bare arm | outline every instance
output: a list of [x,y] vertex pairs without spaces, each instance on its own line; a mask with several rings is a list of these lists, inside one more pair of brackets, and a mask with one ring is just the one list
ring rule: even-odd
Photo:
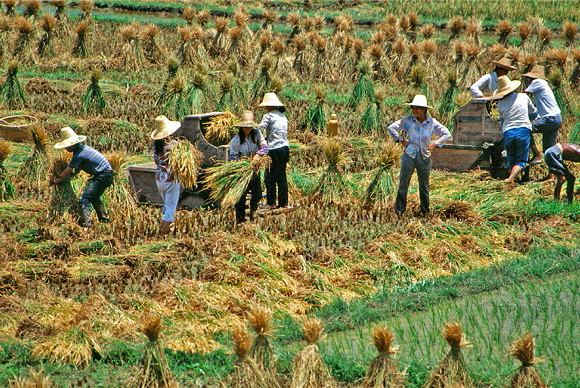
[[60,175],[56,178],[55,177],[52,181],[53,184],[58,184],[62,182],[71,176],[73,172],[73,170],[71,167],[67,167],[66,169],[62,171]]

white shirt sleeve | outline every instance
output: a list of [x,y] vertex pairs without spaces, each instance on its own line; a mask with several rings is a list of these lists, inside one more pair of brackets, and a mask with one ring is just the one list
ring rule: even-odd
[[482,91],[482,90],[489,89],[488,85],[492,75],[488,74],[483,75],[478,81],[471,85],[470,89],[472,96],[476,98],[483,97],[484,95]]
[[537,109],[529,97],[526,94],[528,106],[528,116],[533,119],[537,116]]
[[452,138],[452,136],[449,130],[443,125],[435,119],[431,119],[433,120],[433,132],[432,130],[433,135],[437,136],[438,138],[433,142],[439,147],[440,147],[445,143]]
[[530,93],[533,94],[537,92],[541,89],[541,85],[540,82],[536,82],[539,80],[535,79],[528,85],[528,86],[525,91],[526,93]]

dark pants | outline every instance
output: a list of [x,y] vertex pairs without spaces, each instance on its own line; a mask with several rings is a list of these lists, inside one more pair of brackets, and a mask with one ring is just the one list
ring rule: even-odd
[[267,192],[267,204],[274,207],[276,204],[276,199],[278,199],[278,207],[284,207],[288,205],[288,188],[286,172],[286,167],[289,160],[289,146],[269,150],[268,154],[272,160],[271,165],[265,176],[265,181]]
[[419,153],[413,158],[404,153],[401,159],[401,167],[399,181],[399,185],[396,198],[395,209],[396,214],[400,216],[405,212],[407,201],[408,187],[413,173],[416,169],[419,183],[420,203],[420,208],[422,213],[429,213],[429,180],[431,168],[431,161],[429,157],[426,161]]
[[[567,197],[570,204],[573,200],[574,192],[575,177],[564,162],[563,159],[562,154],[558,146],[555,145],[546,150],[544,154],[544,159],[550,172],[558,176],[564,176],[567,183]],[[560,190],[563,182],[559,180],[556,184],[555,193],[556,198],[560,198]]]
[[93,176],[87,183],[79,200],[82,212],[81,222],[82,226],[89,227],[91,226],[91,204],[97,214],[99,221],[108,221],[107,215],[100,197],[104,192],[113,182],[113,173],[109,171],[110,172],[104,172]]
[[551,147],[555,145],[557,139],[558,131],[562,124],[562,120],[561,115],[556,115],[554,116],[548,116],[542,117],[535,119],[532,123],[533,129],[533,133],[542,133],[542,151],[545,152]]
[[254,173],[247,190],[244,194],[236,204],[235,206],[236,218],[236,222],[240,223],[245,221],[246,199],[248,192],[251,193],[250,206],[250,217],[252,220],[254,213],[258,207],[259,202],[261,198],[262,194],[261,182],[259,174]]

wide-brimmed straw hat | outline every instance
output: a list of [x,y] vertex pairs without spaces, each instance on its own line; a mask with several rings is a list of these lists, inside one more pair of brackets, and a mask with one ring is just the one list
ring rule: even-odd
[[498,61],[492,61],[492,62],[495,66],[503,68],[509,70],[517,70],[517,68],[512,65],[512,60],[509,58],[505,56]]
[[254,128],[258,126],[258,125],[254,120],[254,115],[252,111],[246,110],[241,113],[240,121],[233,126],[237,127],[249,127]]
[[72,128],[68,127],[63,127],[60,131],[61,138],[59,142],[53,145],[55,149],[63,149],[71,146],[77,144],[86,140],[86,136],[82,135],[77,135]]
[[152,140],[160,140],[166,138],[174,133],[180,128],[181,124],[179,121],[173,121],[169,120],[166,116],[160,115],[155,118],[155,120],[157,127],[151,134],[150,136]]
[[523,74],[524,78],[525,77],[536,79],[546,79],[544,66],[540,65],[534,65],[532,69],[527,73]]
[[263,100],[259,105],[259,107],[284,107],[284,105],[279,99],[275,92],[269,92],[264,94]]
[[508,76],[502,76],[498,78],[498,89],[495,90],[492,96],[492,99],[499,99],[516,90],[521,85],[521,81],[517,80],[510,80]]
[[432,108],[432,107],[428,105],[426,96],[422,95],[415,95],[412,102],[410,103],[406,103],[405,105],[420,107],[428,108]]

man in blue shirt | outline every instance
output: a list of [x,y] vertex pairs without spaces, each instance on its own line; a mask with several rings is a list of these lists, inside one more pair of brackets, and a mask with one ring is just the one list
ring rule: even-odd
[[402,215],[406,208],[408,187],[414,170],[416,169],[419,183],[420,203],[421,213],[426,215],[429,211],[429,179],[431,168],[431,151],[436,147],[440,147],[452,137],[449,130],[435,119],[428,116],[426,111],[430,108],[424,95],[416,95],[410,105],[412,109],[412,115],[403,118],[389,125],[388,130],[392,138],[397,142],[402,144],[404,148],[404,153],[401,159],[401,169],[399,179],[399,184],[395,206],[395,211],[398,216]]
[[61,128],[61,141],[54,145],[54,149],[64,149],[74,154],[73,155],[66,169],[62,172],[60,176],[52,180],[52,184],[57,184],[82,170],[91,176],[79,200],[82,212],[81,217],[81,225],[84,227],[91,227],[91,204],[94,208],[100,222],[105,223],[110,221],[107,215],[103,204],[100,197],[104,192],[113,182],[113,174],[111,166],[107,159],[100,153],[91,147],[82,143],[86,140],[86,136],[78,135],[69,127]]

